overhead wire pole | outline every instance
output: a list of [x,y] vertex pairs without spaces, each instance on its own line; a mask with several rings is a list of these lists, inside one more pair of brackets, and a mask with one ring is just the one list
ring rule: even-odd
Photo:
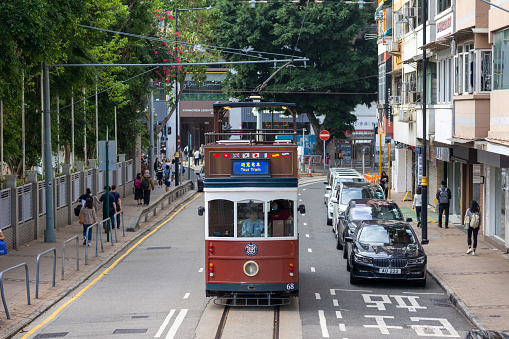
[[99,140],[98,135],[98,97],[97,82],[97,78],[96,76],[95,97],[95,126],[96,144],[96,159],[98,159],[98,144]]
[[73,169],[75,165],[75,146],[74,133],[75,129],[74,118],[74,95],[73,88],[72,86],[71,93],[71,126],[71,153],[71,157],[72,165]]
[[[423,89],[422,104],[423,128],[422,143],[422,160],[421,164],[422,168],[422,179],[421,188],[422,198],[421,223],[421,228],[422,232],[421,239],[421,244],[428,244],[427,233],[428,217],[427,219],[428,197],[428,188],[426,166],[427,162],[426,158],[427,148],[427,133],[426,110],[427,92],[426,87],[427,83],[426,66],[427,58],[426,53],[426,49],[423,49],[423,70],[422,85]],[[427,17],[427,0],[422,0],[422,22],[425,28]],[[426,45],[426,29],[423,29],[423,46]]]
[[23,154],[22,158],[23,164],[22,163],[23,178],[25,178],[26,172],[26,138],[25,133],[26,135],[25,116],[25,105],[24,84],[24,69],[22,72],[22,90],[21,94],[22,100],[22,154]]

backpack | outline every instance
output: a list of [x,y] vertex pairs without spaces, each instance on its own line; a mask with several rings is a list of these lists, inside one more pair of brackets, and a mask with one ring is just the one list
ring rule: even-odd
[[448,188],[442,189],[444,188],[440,188],[439,191],[439,203],[442,204],[448,204],[449,202],[449,190]]
[[139,189],[140,187],[141,189],[141,182],[139,178],[137,178],[136,180],[135,178],[134,187]]
[[470,224],[469,222],[470,227],[474,228],[478,228],[479,226],[480,217],[479,219],[479,213],[472,213],[472,215],[470,219]]
[[170,181],[171,171],[169,170],[165,170],[164,175],[164,180],[166,181]]
[[148,190],[150,187],[149,179],[148,178],[144,178],[143,182],[142,183],[142,187],[144,190]]
[[80,210],[81,212],[82,206],[80,202],[74,209],[74,212],[75,216],[79,216],[80,214]]

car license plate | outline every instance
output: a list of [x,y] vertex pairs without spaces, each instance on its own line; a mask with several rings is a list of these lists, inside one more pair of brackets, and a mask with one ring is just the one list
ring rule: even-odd
[[401,274],[401,269],[387,268],[380,268],[380,269],[379,273],[392,274]]

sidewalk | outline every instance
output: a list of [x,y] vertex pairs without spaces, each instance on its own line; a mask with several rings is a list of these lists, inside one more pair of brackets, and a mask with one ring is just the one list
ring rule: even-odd
[[[134,240],[149,230],[168,215],[179,204],[189,199],[196,191],[189,190],[169,204],[165,203],[165,208],[162,212],[158,207],[156,217],[150,212],[146,223],[144,216],[140,220],[140,228],[135,232],[126,232],[124,238],[121,228],[117,230],[118,242],[112,246],[111,241],[106,243],[106,235],[103,231],[104,252],[101,252],[100,241],[98,248],[98,256],[95,256],[96,250],[96,233],[94,229],[91,245],[88,249],[88,265],[85,265],[85,248],[83,244],[82,225],[77,222],[57,230],[57,243],[45,243],[43,238],[30,242],[16,251],[11,251],[6,255],[0,257],[0,272],[21,263],[27,263],[29,270],[30,305],[28,305],[25,278],[25,269],[21,267],[3,274],[3,285],[7,307],[11,319],[8,321],[3,305],[0,306],[0,338],[12,336],[51,306],[64,297],[101,268],[104,264],[127,246]],[[137,218],[140,210],[144,207],[136,205],[130,184],[128,195],[121,201],[124,213],[124,225],[126,229],[131,218]],[[38,255],[52,247],[56,248],[56,266],[55,287],[52,287],[53,251],[43,255],[40,259],[39,299],[35,299],[36,283],[36,264]],[[76,266],[76,239],[66,243],[65,252],[65,261],[64,280],[62,280],[62,243],[78,234],[79,254],[79,272]],[[165,187],[160,188],[156,185],[151,194],[151,205],[165,193]],[[183,179],[187,180],[187,172]],[[98,218],[103,215],[99,211]]]
[[[444,289],[455,306],[459,308],[474,324],[482,329],[509,331],[509,255],[493,247],[484,241],[480,230],[478,239],[477,256],[467,255],[467,234],[457,217],[449,217],[449,229],[437,227],[438,214],[428,210],[428,236],[429,244],[423,245],[428,257],[428,272]],[[391,192],[391,197],[400,207],[405,216],[413,219],[413,227],[420,239],[422,233],[421,229],[417,227],[415,210],[412,209],[412,201],[403,201],[404,194]]]

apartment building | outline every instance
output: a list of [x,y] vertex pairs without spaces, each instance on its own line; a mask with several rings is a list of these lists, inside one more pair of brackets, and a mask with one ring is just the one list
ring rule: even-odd
[[[505,108],[509,103],[509,73],[504,76],[504,64],[509,61],[509,14],[503,10],[479,0],[427,0],[427,17],[424,21],[420,0],[379,1],[375,16],[378,24],[379,98],[377,109],[380,131],[396,140],[397,148],[393,165],[395,177],[394,189],[400,192],[413,191],[421,181],[421,149],[423,137],[427,139],[427,172],[429,188],[429,205],[433,204],[436,193],[441,181],[446,180],[452,192],[451,213],[462,217],[472,199],[479,201],[483,212],[483,233],[487,241],[502,249],[509,249],[509,236],[506,231],[509,220],[505,212],[509,203],[507,184],[509,179],[509,111]],[[423,97],[423,50],[426,54],[426,98]],[[492,3],[509,11],[509,0],[500,0]],[[426,103],[426,132],[423,136],[423,103]],[[427,40],[423,41],[423,29]]]

